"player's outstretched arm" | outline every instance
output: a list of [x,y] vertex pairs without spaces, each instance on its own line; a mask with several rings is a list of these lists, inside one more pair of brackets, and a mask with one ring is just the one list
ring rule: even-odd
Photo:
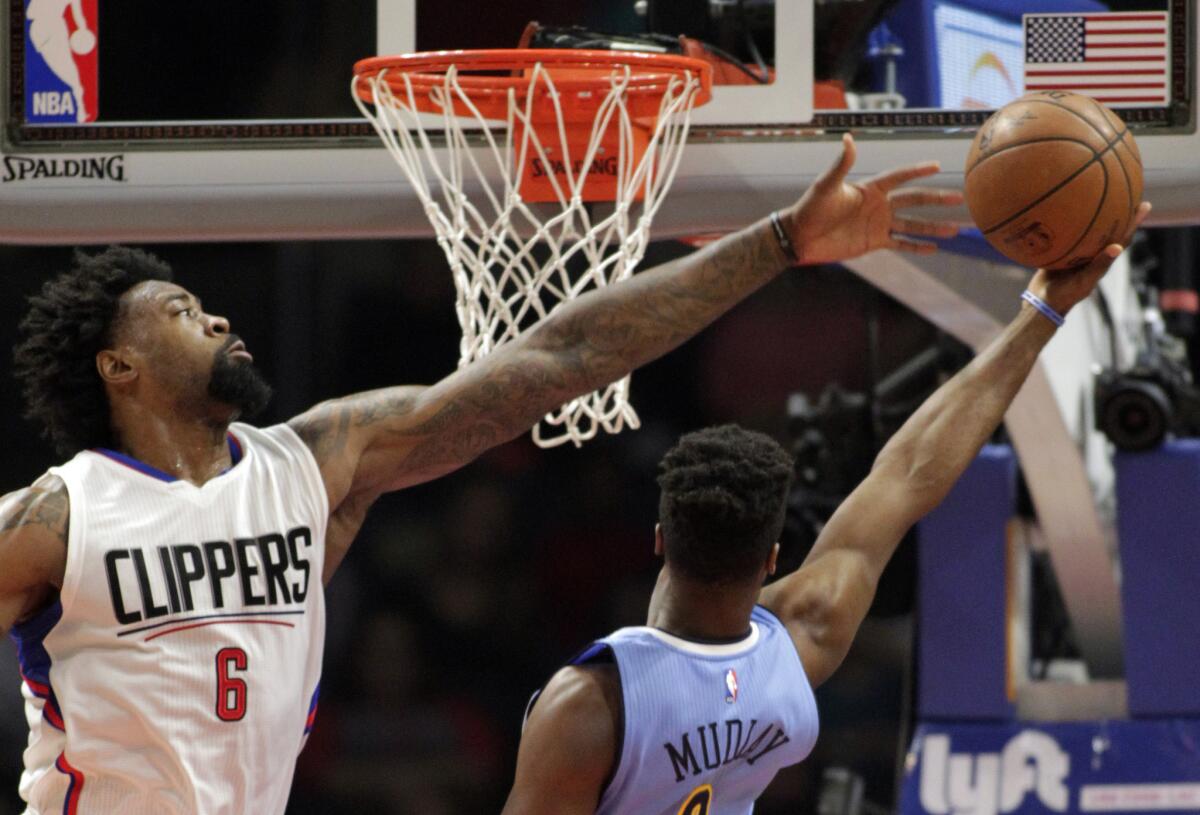
[[548,684],[531,711],[523,731],[518,754],[514,784],[502,815],[592,815],[596,812],[604,786],[616,765],[621,721],[620,689],[615,667],[610,664],[563,668]]
[[50,477],[33,486],[0,497],[0,632],[7,632],[13,625],[41,609],[50,598],[53,591],[61,586],[65,565],[69,515],[69,500],[65,485],[58,478]]
[[[374,495],[429,480],[460,467],[488,449],[528,430],[546,412],[584,393],[607,384],[681,344],[786,268],[790,261],[768,218],[692,254],[565,304],[524,335],[430,387],[389,389],[323,403],[290,423],[316,453],[334,509],[352,493]],[[801,262],[811,263],[850,258],[882,247],[928,252],[934,247],[902,235],[948,235],[957,230],[952,224],[916,221],[902,214],[911,205],[958,203],[960,196],[954,192],[899,187],[905,183],[937,172],[936,162],[889,171],[859,184],[846,181],[856,155],[853,141],[847,137],[839,160],[796,203],[780,214],[780,224]]]
[[[872,601],[880,575],[903,535],[914,523],[940,503],[1002,419],[1055,329],[1054,324],[1028,304],[1023,304],[1019,314],[990,346],[926,400],[882,449],[870,473],[833,514],[799,571],[763,589],[761,601],[787,624],[812,685],[820,685],[840,665]],[[1090,293],[1123,247],[1111,244],[1084,269],[1068,273],[1037,272],[1028,288],[1062,315]],[[1138,227],[1150,208],[1143,203],[1133,228]]]

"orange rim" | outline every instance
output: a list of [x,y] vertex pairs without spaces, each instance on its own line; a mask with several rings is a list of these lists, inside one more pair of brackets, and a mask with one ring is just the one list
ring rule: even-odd
[[[486,118],[506,118],[510,90],[520,94],[530,91],[530,76],[525,72],[540,63],[552,77],[565,118],[590,115],[598,109],[610,87],[613,70],[629,70],[629,79],[624,93],[627,110],[635,117],[655,115],[670,83],[691,75],[701,82],[692,107],[703,105],[711,99],[712,66],[703,60],[670,54],[569,49],[493,49],[426,52],[362,59],[353,66],[356,80],[380,77],[400,99],[407,96],[406,76],[418,98],[418,107],[425,109],[425,96],[435,88],[442,88],[446,72],[453,66],[458,70],[457,84]],[[370,83],[355,81],[355,93],[365,102],[372,103],[374,99]],[[535,101],[549,98],[548,90],[542,84],[534,89]]]

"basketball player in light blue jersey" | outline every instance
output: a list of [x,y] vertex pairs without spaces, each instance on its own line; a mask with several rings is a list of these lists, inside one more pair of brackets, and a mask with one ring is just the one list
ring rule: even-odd
[[[1123,245],[1109,245],[1084,270],[1053,274],[1039,270],[1028,286],[1033,298],[985,351],[928,399],[883,448],[870,473],[831,517],[801,568],[763,589],[765,578],[774,573],[792,470],[792,459],[771,438],[730,425],[685,435],[660,463],[660,519],[654,546],[666,559],[651,598],[646,626],[622,629],[596,642],[555,675],[528,711],[512,790],[503,815],[745,815],[779,769],[805,759],[815,743],[819,723],[813,691],[840,666],[872,601],[881,572],[907,529],[941,501],[1001,420],[1063,314],[1092,291]],[[1150,207],[1142,204],[1134,230]]]

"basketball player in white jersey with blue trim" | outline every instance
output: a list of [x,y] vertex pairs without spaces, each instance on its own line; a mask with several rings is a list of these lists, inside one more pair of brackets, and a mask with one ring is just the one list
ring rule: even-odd
[[34,296],[14,358],[30,415],[69,461],[0,501],[0,626],[18,641],[30,736],[20,788],[29,815],[89,813],[270,815],[284,812],[295,763],[316,710],[324,628],[323,585],[341,562],[370,505],[383,493],[441,477],[530,428],[546,412],[671,350],[793,263],[839,260],[880,248],[933,251],[920,237],[953,234],[953,224],[914,220],[902,212],[911,205],[959,203],[961,195],[900,185],[938,171],[934,162],[894,170],[859,183],[846,182],[855,147],[848,138],[836,165],[792,206],[695,253],[564,305],[523,336],[429,387],[400,385],[321,404],[289,422],[261,430],[237,420],[264,406],[269,393],[243,343],[150,255],[118,247],[87,258]]
[[[971,364],[930,396],[881,451],[871,472],[830,518],[801,568],[763,589],[775,568],[793,462],[771,438],[730,425],[685,435],[660,463],[660,509],[654,547],[666,559],[650,601],[646,626],[622,629],[596,642],[554,676],[528,710],[506,815],[746,815],[779,769],[805,759],[818,737],[818,715],[813,691],[839,667],[872,601],[880,574],[907,529],[942,500],[998,424],[1056,328],[1055,320],[1091,292],[1122,247],[1109,245],[1086,269],[1067,273],[1037,272],[1028,287],[1041,307],[1026,302],[1004,333]],[[1143,204],[1133,229],[1150,210]]]

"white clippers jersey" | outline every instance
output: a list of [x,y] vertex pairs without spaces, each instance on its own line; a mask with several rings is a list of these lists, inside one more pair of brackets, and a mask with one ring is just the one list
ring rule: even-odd
[[18,645],[30,733],[20,788],[29,815],[113,813],[124,815],[267,815],[284,812],[296,760],[315,715],[324,637],[323,564],[328,502],[315,460],[297,435],[284,424],[263,430],[235,423],[229,437],[235,465],[200,488],[111,451],[86,451],[51,472],[65,481],[70,499],[68,558],[60,601],[12,631]]

